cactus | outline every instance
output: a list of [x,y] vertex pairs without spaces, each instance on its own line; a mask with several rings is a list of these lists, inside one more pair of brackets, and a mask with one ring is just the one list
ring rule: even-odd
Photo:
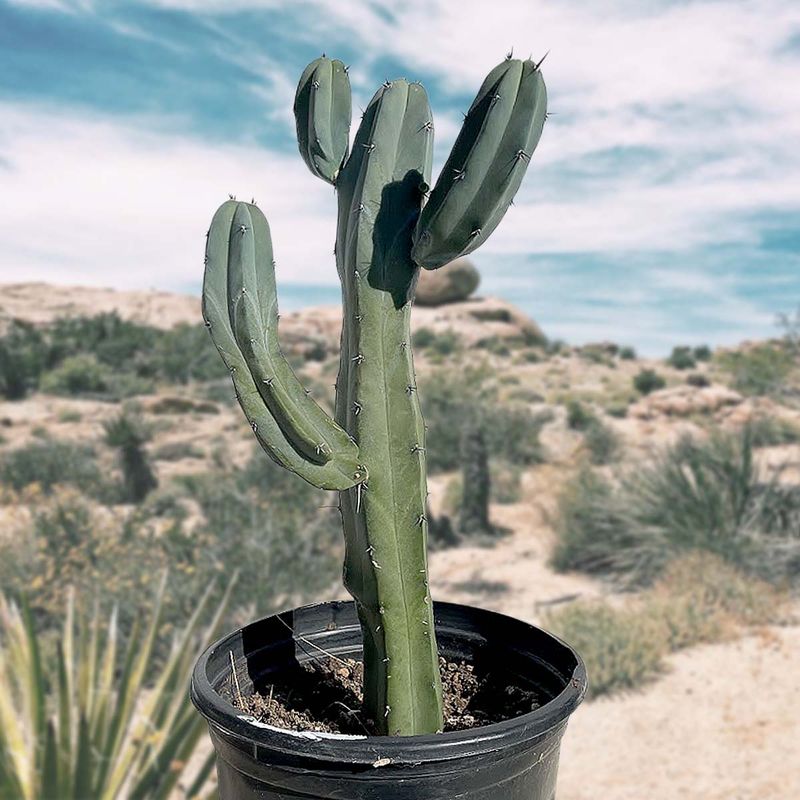
[[491,535],[494,531],[489,519],[489,507],[491,491],[491,482],[487,447],[484,433],[477,421],[465,427],[461,438],[460,453],[462,463],[463,485],[462,499],[459,520],[459,531],[466,535]]
[[355,599],[364,635],[364,711],[379,732],[392,735],[432,734],[443,728],[441,684],[427,569],[425,430],[419,404],[410,343],[410,312],[420,265],[432,270],[483,242],[505,213],[527,167],[544,123],[545,90],[537,64],[508,59],[491,72],[472,106],[445,169],[427,204],[433,145],[433,119],[424,87],[404,80],[387,81],[368,104],[348,156],[351,100],[345,65],[322,56],[307,67],[299,83],[294,106],[300,152],[311,172],[337,187],[338,224],[335,253],[345,303],[334,419],[330,418],[303,389],[280,351],[272,248],[268,223],[256,205],[229,200],[217,211],[208,234],[202,308],[207,327],[230,372],[240,404],[260,444],[275,461],[322,489],[338,490],[346,544],[344,583]]

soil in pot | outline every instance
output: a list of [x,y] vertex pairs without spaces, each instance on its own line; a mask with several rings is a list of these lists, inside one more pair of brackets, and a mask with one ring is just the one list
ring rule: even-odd
[[[313,731],[357,735],[374,735],[375,725],[361,713],[363,667],[361,661],[330,658],[323,661],[307,663],[275,675],[272,683],[249,695],[244,695],[233,680],[223,694],[234,706],[263,723],[296,731]],[[539,707],[540,700],[535,692],[510,683],[508,675],[493,672],[480,677],[469,663],[440,659],[443,688],[446,732],[471,729],[513,718],[533,711]]]

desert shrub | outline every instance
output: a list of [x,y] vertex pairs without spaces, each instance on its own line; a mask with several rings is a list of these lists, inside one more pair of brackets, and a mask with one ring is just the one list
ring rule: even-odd
[[686,384],[698,388],[704,388],[710,386],[711,382],[705,374],[701,373],[690,373],[687,377]]
[[166,563],[159,542],[151,535],[132,535],[119,518],[94,505],[73,487],[57,487],[49,497],[26,496],[32,515],[30,526],[17,532],[13,541],[4,541],[0,547],[0,576],[5,591],[15,596],[26,595],[34,611],[45,620],[57,619],[65,606],[69,586],[90,598],[101,585],[106,600],[119,603],[123,619],[129,623],[142,606],[141,590],[151,584]]
[[664,378],[652,369],[643,369],[633,378],[633,386],[641,395],[647,395],[654,391],[662,389],[666,386],[666,382]]
[[90,354],[79,354],[65,358],[58,366],[43,374],[40,382],[42,391],[52,394],[69,396],[90,394],[95,395],[103,394],[108,390],[115,380],[107,366],[101,364],[95,356]]
[[529,387],[523,386],[517,386],[506,392],[506,399],[510,402],[516,402],[528,404],[537,404],[544,403],[546,399],[541,393]]
[[504,338],[497,336],[492,336],[480,340],[476,343],[476,347],[484,350],[496,356],[503,357],[507,357],[512,353],[508,343]]
[[93,355],[99,362],[116,370],[134,368],[143,355],[151,352],[160,334],[158,329],[123,319],[115,311],[89,316],[73,316],[56,319],[46,330],[49,344],[49,361],[51,366],[78,354]]
[[784,347],[772,344],[762,344],[745,350],[723,353],[718,358],[719,365],[731,375],[731,387],[746,395],[779,395],[783,393],[790,375],[795,367],[795,361],[790,351]]
[[620,348],[619,355],[620,360],[635,360],[637,356],[636,350],[632,347],[628,346],[624,346]]
[[619,352],[619,348],[612,343],[598,343],[594,344],[588,344],[581,347],[578,350],[580,357],[591,363],[598,364],[611,367],[615,366],[614,361],[614,357]]
[[197,565],[203,575],[209,568],[228,575],[234,570],[240,571],[233,600],[249,606],[256,604],[256,613],[266,613],[279,607],[306,601],[337,582],[341,567],[341,519],[331,495],[315,488],[273,463],[259,449],[245,467],[217,470],[181,477],[178,482],[184,494],[200,508],[204,520],[199,533],[203,536],[205,565]]
[[490,463],[491,478],[491,501],[500,504],[512,504],[520,501],[522,493],[522,477],[523,473],[521,468],[496,459]]
[[124,410],[117,415],[104,423],[105,438],[107,445],[117,450],[123,477],[123,499],[129,502],[139,503],[153,490],[157,487],[158,482],[144,446],[151,439],[151,432],[140,417],[128,410]]
[[596,419],[595,414],[581,402],[575,399],[569,399],[566,406],[567,414],[567,425],[571,430],[580,431],[585,431]]
[[691,348],[684,346],[675,346],[666,362],[674,368],[680,370],[692,369],[696,366],[697,362],[692,352]]
[[83,417],[82,413],[76,409],[63,409],[59,411],[57,416],[58,422],[65,424],[73,423],[77,423],[81,421]]
[[553,555],[553,564],[560,569],[578,569],[612,578],[625,585],[641,585],[653,581],[674,558],[692,549],[710,552],[748,572],[773,580],[783,580],[800,574],[800,493],[779,484],[762,482],[753,459],[753,446],[748,430],[736,435],[715,434],[705,443],[686,438],[658,455],[651,463],[638,466],[613,481],[584,470],[561,496],[557,527],[559,539]]
[[95,495],[102,494],[105,488],[105,482],[98,465],[95,450],[90,446],[69,441],[50,438],[46,441],[32,442],[9,451],[0,456],[0,482],[20,491],[36,483],[45,493],[50,493],[56,485],[68,485],[76,487],[89,494]]
[[596,697],[627,689],[635,689],[657,677],[664,669],[663,659],[667,650],[662,629],[657,622],[637,610],[617,609],[601,602],[589,603],[575,603],[546,615],[545,626],[566,640],[580,652],[586,663],[590,678],[589,696]]
[[577,647],[586,661],[590,677],[590,698],[640,686],[663,672],[665,654],[703,643],[713,643],[728,639],[749,626],[781,622],[788,618],[790,595],[756,578],[747,576],[718,557],[704,552],[690,552],[672,562],[654,586],[620,608],[599,601],[574,603],[546,615],[545,624]]
[[437,333],[429,328],[420,328],[412,334],[412,345],[416,351],[426,350],[431,354],[442,356],[446,356],[458,351],[461,349],[461,341],[459,336],[455,331],[447,330],[441,333]]
[[[184,397],[168,396],[161,397],[150,405],[148,409],[152,414],[163,415],[205,414],[212,415],[219,413],[219,409],[216,403],[208,401],[199,401]],[[231,391],[231,385],[228,380],[227,387]]]
[[159,331],[154,347],[147,358],[147,372],[165,382],[173,384],[183,384],[193,381],[203,382],[222,379],[227,376],[227,371],[215,348],[207,331],[202,324],[192,325],[184,323],[163,331]]
[[204,457],[204,451],[194,443],[183,441],[175,441],[166,443],[158,447],[153,454],[156,460],[169,461],[178,461],[184,459],[199,459]]
[[615,400],[606,405],[605,410],[608,415],[615,418],[622,419],[626,417],[630,403],[625,400]]
[[695,347],[692,351],[692,355],[696,361],[705,362],[712,360],[713,354],[711,348],[707,345],[701,345]]
[[782,445],[793,444],[800,442],[800,425],[795,422],[784,417],[760,414],[749,421],[749,429],[752,443],[754,447],[778,446]]
[[608,425],[596,419],[584,431],[584,441],[588,451],[591,463],[595,465],[608,465],[617,459],[620,449],[620,439],[616,432]]
[[496,386],[490,383],[487,372],[481,370],[470,369],[458,372],[443,370],[431,374],[421,387],[420,394],[427,427],[426,444],[428,468],[432,473],[460,469],[460,435],[466,420],[475,420],[485,435],[489,456],[522,466],[544,462],[544,453],[539,437],[543,426],[550,419],[549,415],[533,413],[527,406],[520,404],[499,404]]
[[461,438],[460,454],[462,465],[462,482],[463,486],[458,525],[459,531],[467,535],[491,533],[492,529],[489,519],[489,506],[491,491],[491,481],[488,451],[484,432],[478,423],[474,422],[464,428]]
[[564,340],[558,339],[550,339],[545,344],[545,353],[549,356],[561,355],[569,352],[570,348],[568,344]]
[[677,559],[668,566],[645,600],[645,611],[661,621],[665,628],[666,641],[670,650],[678,650],[701,643],[710,643],[723,640],[734,634],[742,626],[764,625],[781,621],[785,617],[789,599],[787,594],[764,581],[748,576],[716,556],[698,551]]
[[45,343],[41,332],[31,324],[13,319],[0,339],[0,395],[10,400],[22,399],[29,391],[37,386],[40,374],[46,363]]

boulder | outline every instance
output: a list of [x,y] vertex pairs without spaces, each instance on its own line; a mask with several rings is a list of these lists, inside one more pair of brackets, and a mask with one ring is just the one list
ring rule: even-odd
[[438,306],[463,301],[470,297],[480,284],[480,275],[477,269],[469,260],[462,258],[454,261],[437,270],[421,270],[416,292],[416,304],[422,306]]

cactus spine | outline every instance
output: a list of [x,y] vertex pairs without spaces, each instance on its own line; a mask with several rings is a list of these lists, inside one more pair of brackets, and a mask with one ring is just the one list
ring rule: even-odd
[[[488,236],[504,214],[529,162],[544,101],[537,64],[508,60],[491,73],[471,109],[449,161],[465,161],[471,179],[456,190],[445,173],[431,195],[441,207],[426,218],[423,206],[430,180],[434,124],[424,87],[404,80],[387,81],[374,96],[364,114],[348,158],[351,95],[345,66],[322,56],[306,68],[299,83],[294,106],[300,152],[313,174],[335,185],[339,196],[336,262],[342,286],[344,308],[335,419],[331,419],[305,392],[280,351],[277,336],[277,303],[269,226],[255,205],[228,201],[216,213],[208,235],[203,309],[212,336],[231,373],[238,398],[260,444],[272,458],[318,487],[339,490],[346,546],[344,582],[356,602],[364,635],[365,689],[364,710],[380,732],[392,735],[430,734],[443,728],[441,684],[427,569],[425,430],[419,405],[410,342],[410,313],[419,267],[436,268],[450,260],[449,253],[469,252],[480,244],[470,228],[478,217]],[[487,84],[507,92],[502,119],[485,121]],[[507,159],[509,148],[526,149],[527,157]],[[480,156],[470,155],[470,141]]]

